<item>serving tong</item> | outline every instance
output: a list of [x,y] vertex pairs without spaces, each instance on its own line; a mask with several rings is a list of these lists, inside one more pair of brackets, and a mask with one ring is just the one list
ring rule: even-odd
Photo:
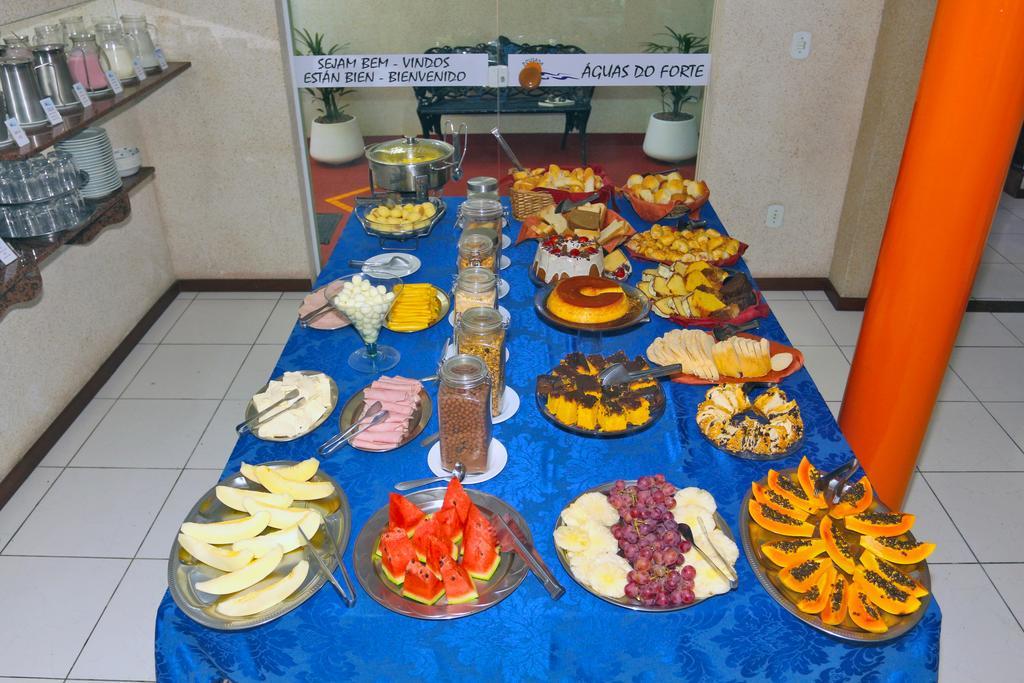
[[347,591],[341,586],[313,546],[311,540],[301,528],[301,524],[297,526],[300,534],[305,541],[305,550],[307,554],[312,556],[327,579],[332,585],[347,607],[353,607],[356,602],[356,595],[344,564],[344,559],[336,542],[332,535],[327,520],[321,516],[320,520],[324,527],[324,534],[329,539],[334,557],[341,571]]
[[[695,542],[691,527],[685,523],[679,523],[678,527],[680,534],[722,578],[728,582],[731,591],[738,586],[738,577],[725,560],[712,541],[705,524],[703,520],[698,516],[697,520],[700,526],[701,530],[709,545],[722,565],[721,567],[699,546]],[[728,568],[728,573],[722,568],[723,567]]]
[[503,550],[507,548],[513,551],[523,559],[537,578],[548,592],[552,599],[557,600],[565,593],[565,589],[557,580],[538,553],[535,547],[522,539],[524,535],[511,515],[495,515],[493,519],[497,522],[496,527],[499,543]]
[[815,490],[817,494],[822,495],[829,510],[839,504],[842,498],[852,487],[850,480],[860,467],[859,461],[855,457],[831,471],[819,476],[815,483]]
[[347,429],[324,442],[317,450],[317,454],[324,457],[330,454],[370,427],[384,421],[389,415],[389,411],[383,409],[380,401],[376,401],[369,405],[365,415],[357,420]]
[[[259,426],[304,403],[306,397],[300,397],[298,389],[293,388],[286,393],[283,397],[266,408],[258,412],[250,418],[235,426],[235,431],[240,435],[251,432]],[[287,402],[291,402],[280,410],[271,414],[274,409]]]

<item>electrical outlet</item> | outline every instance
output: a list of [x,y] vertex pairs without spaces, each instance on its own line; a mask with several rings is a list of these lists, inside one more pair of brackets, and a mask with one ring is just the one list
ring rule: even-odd
[[784,212],[784,207],[780,204],[772,204],[767,207],[765,222],[766,227],[773,228],[780,228],[783,226]]
[[800,60],[806,59],[809,55],[811,50],[811,32],[801,31],[793,34],[790,52],[792,58]]

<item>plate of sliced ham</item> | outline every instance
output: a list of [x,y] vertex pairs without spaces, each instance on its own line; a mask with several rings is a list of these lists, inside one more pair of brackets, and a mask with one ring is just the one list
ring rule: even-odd
[[385,452],[401,447],[413,440],[422,432],[431,418],[433,411],[432,401],[418,380],[396,376],[382,376],[352,396],[344,406],[340,414],[339,427],[342,432],[364,416],[368,405],[379,401],[383,409],[388,411],[388,417],[383,421],[368,428],[349,441],[349,445],[358,450],[373,452]]

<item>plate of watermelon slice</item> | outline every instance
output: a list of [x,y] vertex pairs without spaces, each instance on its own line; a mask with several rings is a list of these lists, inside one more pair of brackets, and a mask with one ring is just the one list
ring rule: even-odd
[[429,620],[453,619],[478,613],[496,604],[515,591],[528,573],[528,566],[517,554],[501,549],[491,520],[498,516],[510,516],[524,533],[528,544],[532,542],[526,522],[516,510],[497,497],[473,490],[467,490],[453,477],[447,487],[422,490],[405,496],[389,493],[389,504],[376,512],[362,529],[354,544],[353,563],[358,580],[365,592],[381,605],[399,614]]

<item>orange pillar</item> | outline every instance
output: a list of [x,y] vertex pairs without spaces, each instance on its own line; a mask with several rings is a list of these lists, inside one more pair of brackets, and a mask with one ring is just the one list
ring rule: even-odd
[[881,499],[891,507],[902,504],[969,296],[1024,114],[1024,0],[939,0],[903,155],[839,421],[844,432]]

